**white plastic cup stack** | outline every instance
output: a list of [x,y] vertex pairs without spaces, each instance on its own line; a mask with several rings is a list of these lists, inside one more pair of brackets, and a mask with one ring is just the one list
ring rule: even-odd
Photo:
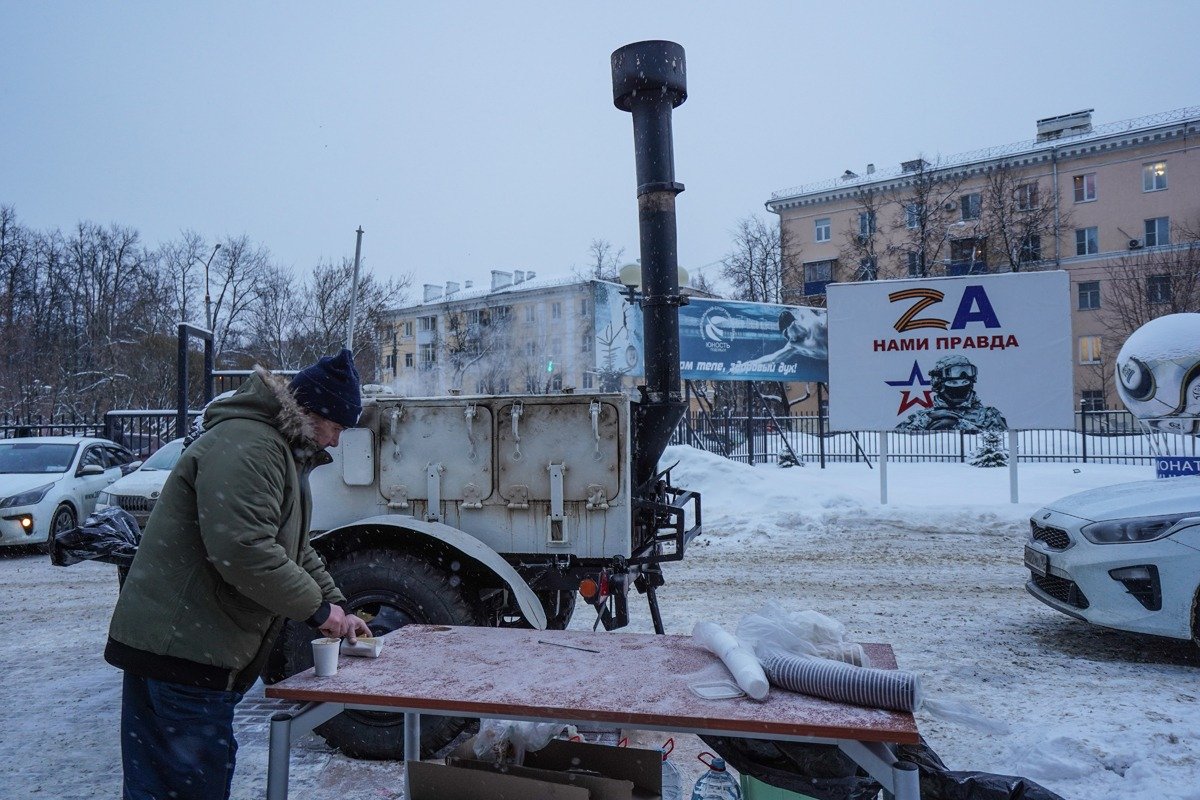
[[313,656],[316,676],[321,677],[328,677],[337,674],[339,652],[341,640],[337,638],[326,638],[317,639],[312,641]]

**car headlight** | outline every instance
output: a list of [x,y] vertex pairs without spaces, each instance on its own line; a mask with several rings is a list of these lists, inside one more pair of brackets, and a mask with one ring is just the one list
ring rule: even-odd
[[1159,516],[1131,518],[1093,523],[1082,527],[1080,531],[1089,541],[1099,544],[1139,542],[1151,541],[1166,536],[1179,521],[1191,517],[1200,517],[1200,510]]
[[97,509],[109,506],[114,504],[112,496],[109,492],[101,491],[97,497]]
[[10,497],[0,500],[0,508],[7,508],[35,504],[40,502],[54,485],[54,483],[49,483]]

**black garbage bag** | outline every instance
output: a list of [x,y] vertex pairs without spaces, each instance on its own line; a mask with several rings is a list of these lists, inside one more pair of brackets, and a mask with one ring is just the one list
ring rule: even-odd
[[[836,746],[829,745],[705,736],[701,738],[740,773],[749,775],[769,785],[822,800],[873,800],[882,787]],[[1064,800],[1060,796],[1025,778],[970,771],[950,771],[923,739],[918,745],[901,745],[897,751],[898,759],[915,763],[920,774],[920,793],[922,800]]]
[[82,525],[54,535],[50,543],[50,558],[53,565],[68,566],[89,560],[118,565],[123,570],[128,569],[136,552],[141,536],[140,528],[135,518],[122,508],[110,506],[89,516]]

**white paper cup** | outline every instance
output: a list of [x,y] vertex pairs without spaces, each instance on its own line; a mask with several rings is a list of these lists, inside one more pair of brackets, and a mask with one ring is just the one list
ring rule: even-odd
[[316,676],[325,677],[335,675],[337,671],[340,643],[341,639],[333,638],[321,638],[312,641],[313,654]]

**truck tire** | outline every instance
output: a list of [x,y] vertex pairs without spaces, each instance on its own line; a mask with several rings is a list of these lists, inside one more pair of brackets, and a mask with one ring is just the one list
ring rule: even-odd
[[[381,635],[408,624],[480,625],[482,616],[470,601],[460,578],[410,553],[385,549],[373,549],[350,553],[327,563],[329,572],[346,598],[349,610],[363,617],[374,634]],[[328,743],[354,759],[403,759],[403,714],[360,711],[346,711],[315,729]],[[278,680],[311,667],[313,630],[303,623],[289,622],[283,633],[267,677]],[[421,716],[421,757],[429,757],[455,739],[470,721],[461,717]]]

